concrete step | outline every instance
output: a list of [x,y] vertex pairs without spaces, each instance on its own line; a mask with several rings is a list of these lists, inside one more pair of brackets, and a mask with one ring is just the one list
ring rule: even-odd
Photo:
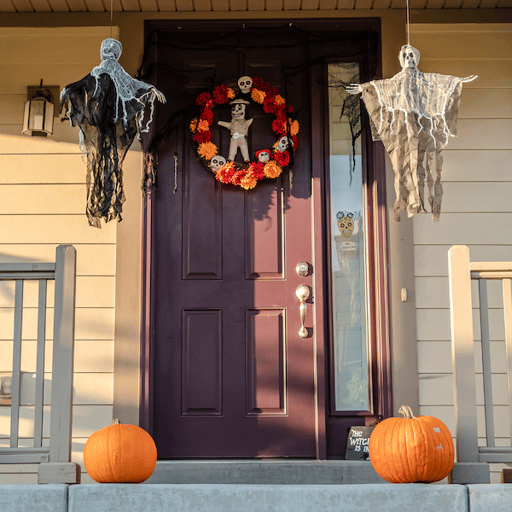
[[308,460],[280,460],[206,461],[158,461],[154,473],[145,483],[150,484],[261,484],[282,485],[305,484],[355,484],[386,483],[374,470],[369,461],[348,461],[344,460],[332,461]]

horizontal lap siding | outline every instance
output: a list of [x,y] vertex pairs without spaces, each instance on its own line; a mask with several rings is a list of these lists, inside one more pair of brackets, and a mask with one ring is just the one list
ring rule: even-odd
[[[411,28],[411,43],[421,51],[420,70],[460,76],[479,75],[478,79],[463,86],[459,113],[458,136],[451,140],[444,151],[443,184],[444,190],[440,223],[434,224],[428,215],[419,215],[413,218],[415,272],[415,298],[417,313],[419,392],[421,414],[437,416],[447,424],[451,431],[455,430],[450,334],[448,274],[447,254],[451,244],[469,245],[471,260],[478,261],[512,260],[512,208],[510,200],[512,187],[512,24],[462,26],[458,25],[416,25]],[[489,285],[490,328],[495,422],[498,446],[509,443],[505,354],[501,291],[494,282]],[[479,443],[485,444],[481,351],[478,332],[475,343],[475,358]],[[498,481],[502,465],[492,465],[491,481]],[[475,334],[479,326],[478,309],[474,313]],[[472,290],[473,298],[477,299],[476,282]]]
[[[84,444],[91,433],[112,422],[113,391],[116,248],[116,222],[107,223],[101,230],[89,227],[85,214],[85,165],[78,146],[78,130],[55,118],[55,133],[47,139],[21,135],[23,107],[26,98],[26,85],[38,85],[41,78],[44,84],[64,86],[81,78],[99,63],[99,51],[102,39],[110,36],[110,28],[69,28],[37,29],[0,28],[0,220],[1,224],[0,249],[0,263],[39,261],[54,261],[56,245],[73,244],[77,250],[76,325],[72,458],[81,464]],[[20,445],[29,446],[33,432],[30,420],[33,410],[37,309],[37,283],[30,283],[25,286],[22,362],[21,426]],[[0,286],[0,370],[12,365],[12,285],[5,283]],[[35,470],[23,466],[0,467],[0,483],[35,482]],[[48,383],[45,387],[45,403],[49,404],[51,385],[51,329],[53,318],[53,297],[49,297],[48,326],[45,373]],[[0,445],[8,445],[9,428],[8,407],[0,409]],[[44,424],[44,442],[48,443],[49,421],[47,415]],[[53,284],[48,289],[53,293]]]

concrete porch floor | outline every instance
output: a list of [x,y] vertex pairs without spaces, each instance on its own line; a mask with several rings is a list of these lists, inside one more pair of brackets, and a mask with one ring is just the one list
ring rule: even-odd
[[102,484],[82,485],[47,484],[43,485],[0,485],[0,511],[5,512],[178,512],[289,512],[395,512],[400,511],[423,512],[505,512],[511,510],[512,496],[512,484],[448,485],[406,484],[328,485],[314,485],[174,484],[141,485],[133,484]]
[[158,461],[154,473],[145,483],[150,484],[261,484],[278,485],[337,484],[386,483],[375,471],[369,461],[326,460],[244,460]]

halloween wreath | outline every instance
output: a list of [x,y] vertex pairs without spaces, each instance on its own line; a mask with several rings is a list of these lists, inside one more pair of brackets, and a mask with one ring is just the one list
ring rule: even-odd
[[[262,79],[243,76],[238,81],[236,86],[230,87],[224,84],[215,87],[212,92],[203,92],[196,99],[196,104],[199,108],[199,114],[191,121],[190,126],[198,157],[207,170],[213,172],[218,181],[239,186],[247,190],[254,188],[259,180],[266,178],[277,178],[290,163],[298,145],[299,122],[294,118],[294,110],[279,93],[275,87]],[[246,119],[246,106],[252,103],[260,105],[265,113],[273,115],[272,129],[278,139],[271,149],[263,148],[255,152],[255,160],[250,160],[247,143],[247,135],[253,119]],[[218,148],[212,141],[212,133],[211,128],[214,122],[213,108],[217,105],[223,105],[229,103],[231,107],[232,122],[218,121],[219,126],[229,129],[231,135],[228,159],[218,153]],[[234,161],[239,149],[245,163],[241,164]]]

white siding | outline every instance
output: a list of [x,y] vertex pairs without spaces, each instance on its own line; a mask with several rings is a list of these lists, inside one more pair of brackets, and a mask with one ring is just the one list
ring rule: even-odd
[[[0,28],[0,262],[51,261],[55,259],[55,247],[59,244],[73,244],[77,250],[77,292],[73,435],[73,460],[81,463],[83,447],[90,434],[112,422],[116,251],[116,222],[111,222],[99,230],[88,226],[85,214],[85,166],[78,147],[78,131],[56,118],[54,135],[46,139],[21,135],[23,107],[27,85],[38,85],[42,77],[44,84],[64,86],[81,78],[99,63],[100,42],[110,35],[110,27],[101,27],[41,29]],[[35,372],[35,310],[26,309],[22,368],[24,372],[22,398],[22,417],[30,418],[32,387],[31,372]],[[37,467],[29,465],[5,467],[0,467],[0,483],[16,483],[35,482]],[[12,323],[0,322],[0,371],[12,364]],[[0,318],[10,318],[12,311],[9,286],[0,288]],[[7,444],[9,435],[8,408],[0,408],[0,443]],[[22,423],[21,444],[30,445],[32,428],[29,420]],[[35,301],[35,291],[28,285],[25,296],[25,307]],[[51,372],[51,342],[47,354],[46,372]],[[48,434],[46,421],[44,432],[46,443]],[[44,392],[49,399],[50,385]]]
[[[434,224],[428,214],[413,218],[416,294],[420,413],[440,417],[454,431],[453,391],[451,361],[447,255],[449,247],[454,244],[469,245],[472,261],[495,261],[512,259],[512,129],[512,24],[491,25],[416,25],[411,27],[411,44],[421,51],[420,69],[424,72],[436,72],[460,76],[479,75],[479,79],[463,86],[458,127],[458,137],[451,140],[444,153],[443,183],[444,193],[440,223]],[[507,428],[506,385],[505,379],[503,329],[500,319],[500,291],[490,288],[491,342],[497,444],[509,443]],[[480,344],[475,342],[479,435],[483,444],[484,430]],[[502,465],[492,465],[492,481],[498,481]]]

